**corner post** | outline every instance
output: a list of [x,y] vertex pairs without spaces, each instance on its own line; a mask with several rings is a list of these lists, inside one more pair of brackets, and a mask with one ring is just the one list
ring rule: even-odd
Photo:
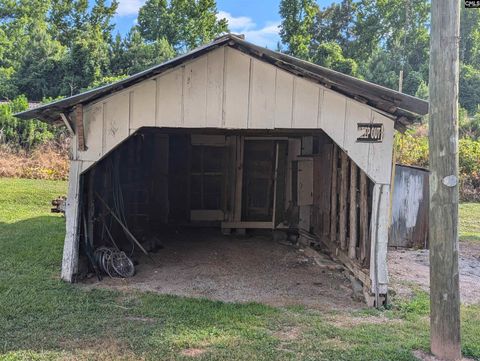
[[370,252],[370,278],[372,282],[372,292],[375,296],[375,306],[379,307],[381,303],[379,299],[381,295],[387,295],[388,280],[387,253],[389,228],[390,192],[390,185],[386,184],[375,184],[373,189],[370,240],[371,247]]

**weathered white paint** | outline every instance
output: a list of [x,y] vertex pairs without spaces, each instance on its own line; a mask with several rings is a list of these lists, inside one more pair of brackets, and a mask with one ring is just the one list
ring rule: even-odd
[[108,151],[127,138],[129,134],[129,126],[130,114],[129,112],[130,96],[129,92],[124,92],[122,93],[111,97],[106,101],[104,103],[104,108],[103,151],[104,155]]
[[257,60],[252,60],[252,78],[251,83],[250,112],[248,126],[250,128],[262,128],[273,129],[275,122],[275,89],[276,69],[268,64]]
[[370,278],[372,281],[372,293],[375,293],[377,284],[379,294],[387,294],[388,276],[387,259],[388,237],[388,233],[390,222],[390,185],[386,184],[375,184],[373,190],[372,205],[371,228],[372,232],[370,237],[371,243],[370,272]]
[[73,282],[78,269],[78,262],[79,242],[78,237],[79,215],[79,193],[80,175],[82,162],[77,160],[70,161],[69,184],[66,204],[65,206],[66,232],[63,253],[61,278],[68,282]]
[[[83,162],[71,179],[72,184],[78,181],[81,172],[105,155],[137,129],[144,126],[175,128],[200,128],[204,127],[230,129],[323,129],[375,183],[373,202],[372,229],[379,229],[372,234],[372,261],[371,277],[377,273],[380,293],[385,292],[388,279],[386,264],[386,253],[389,219],[388,214],[389,188],[391,172],[394,125],[393,121],[366,105],[346,97],[309,80],[294,75],[227,46],[210,52],[124,90],[84,106],[84,121],[87,150],[79,151],[74,145],[74,157]],[[381,143],[357,143],[357,123],[368,123],[373,121],[384,125],[384,137]],[[233,215],[227,215],[227,219],[240,220],[241,206],[237,190]],[[301,209],[301,218],[309,218],[310,211],[306,206]],[[236,162],[236,177],[241,176],[241,157]],[[69,224],[68,229],[72,232],[68,239],[76,238],[76,228]],[[236,144],[238,155],[242,154],[241,141]],[[378,213],[375,204],[380,204]]]
[[[274,66],[256,59],[230,47],[222,47],[121,92],[109,96],[85,107],[86,151],[79,154],[81,160],[96,161],[132,132],[143,126],[199,128],[204,127],[239,129],[323,129],[374,182],[385,184],[390,183],[391,163],[394,127],[393,121],[369,107],[306,79],[298,77]],[[382,143],[357,143],[357,123],[367,123],[371,121],[384,124],[384,139]]]
[[130,131],[134,130],[143,126],[155,126],[156,112],[156,79],[151,79],[141,83],[141,85],[132,89],[132,101],[130,113],[131,114],[130,123]]
[[182,104],[183,96],[183,86],[184,66],[180,66],[180,67],[157,78],[157,99],[156,126],[165,127],[183,127],[183,108]]

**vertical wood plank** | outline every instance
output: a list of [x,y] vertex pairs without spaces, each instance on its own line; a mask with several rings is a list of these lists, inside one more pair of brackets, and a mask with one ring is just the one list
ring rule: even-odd
[[330,216],[331,214],[330,223],[330,238],[332,243],[337,243],[337,198],[338,190],[337,192],[338,166],[338,146],[334,144],[333,148],[332,163],[332,175],[331,198],[331,211]]
[[352,161],[350,161],[350,203],[349,218],[350,222],[349,243],[348,255],[350,259],[356,259],[357,232],[357,172],[358,168],[356,164]]
[[343,151],[341,151],[341,160],[340,179],[339,206],[339,238],[340,246],[342,250],[346,250],[347,246],[346,241],[347,213],[347,207],[348,185],[349,181],[348,176],[348,172],[349,160],[347,154]]
[[367,256],[368,234],[369,227],[368,222],[368,185],[366,173],[360,170],[360,188],[359,203],[360,209],[359,224],[360,230],[359,228],[360,258],[360,262],[364,265]]

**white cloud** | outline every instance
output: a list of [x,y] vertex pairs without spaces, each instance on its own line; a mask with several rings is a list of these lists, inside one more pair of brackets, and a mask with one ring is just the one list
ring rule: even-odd
[[280,22],[273,22],[267,23],[265,27],[255,30],[245,31],[244,33],[247,41],[254,43],[260,46],[265,46],[271,49],[276,50],[277,42],[280,40],[279,35],[279,28]]
[[230,31],[235,32],[243,30],[248,29],[254,28],[256,25],[250,17],[243,16],[237,17],[232,16],[230,13],[223,11],[219,11],[217,14],[217,18],[220,19],[225,19],[229,22],[228,23]]
[[217,15],[219,19],[225,18],[228,22],[229,29],[233,33],[240,34],[244,34],[247,41],[254,43],[260,46],[266,46],[269,48],[274,49],[279,41],[279,28],[280,22],[268,22],[262,27],[258,27],[251,17],[243,16],[236,17],[229,13],[224,11],[219,11]]
[[122,16],[137,15],[140,8],[145,2],[145,0],[119,0],[118,8],[117,10],[117,14],[118,16]]

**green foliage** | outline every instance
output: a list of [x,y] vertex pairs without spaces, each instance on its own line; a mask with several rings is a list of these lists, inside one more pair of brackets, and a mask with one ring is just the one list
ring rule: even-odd
[[418,166],[423,167],[427,167],[429,162],[428,139],[424,134],[419,134],[414,130],[407,130],[404,134],[398,133],[395,134],[395,143],[394,143],[396,158],[396,162],[401,164]]
[[461,106],[468,110],[469,114],[474,114],[477,110],[479,104],[480,94],[480,70],[471,65],[462,64],[460,70],[460,74],[459,87],[460,95],[459,102]]
[[178,52],[183,52],[209,42],[219,35],[226,32],[228,28],[226,19],[217,19],[216,0],[201,0],[197,1],[183,0],[147,0],[145,4],[140,8],[138,18],[138,29],[142,37],[148,42],[155,42],[162,38],[165,41]]
[[358,67],[357,63],[352,59],[344,57],[341,47],[337,44],[332,42],[320,44],[316,50],[313,60],[318,64],[337,71],[354,76],[357,75]]
[[[464,136],[459,140],[459,164],[460,186],[460,196],[463,201],[480,201],[480,146],[479,133],[480,115],[470,118],[466,115],[465,111],[461,111],[459,116],[460,122],[460,134]],[[429,157],[427,130],[426,126],[421,126],[416,129],[408,130],[403,134],[397,133],[395,136],[395,147],[396,161],[401,164],[428,167]]]
[[286,52],[291,55],[307,60],[311,60],[312,56],[310,47],[313,38],[314,26],[314,17],[318,11],[318,7],[314,0],[282,0],[280,4],[280,14],[282,18],[282,23],[280,27],[280,36],[283,42],[287,47]]
[[56,131],[52,126],[50,126],[43,122],[34,119],[30,120],[21,120],[12,115],[16,113],[28,109],[28,102],[25,96],[19,96],[10,102],[4,104],[0,104],[0,143],[6,143],[15,147],[19,146],[23,148],[29,149],[37,145],[53,139]]

